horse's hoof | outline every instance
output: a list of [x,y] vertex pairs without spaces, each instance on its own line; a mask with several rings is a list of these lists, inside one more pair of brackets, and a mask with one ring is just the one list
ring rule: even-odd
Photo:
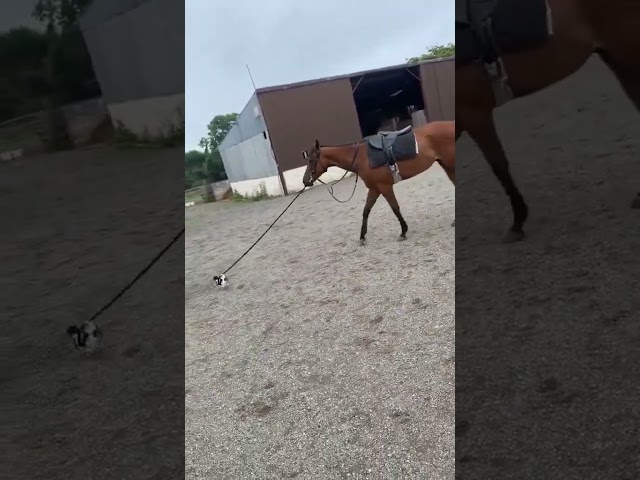
[[521,241],[525,238],[525,235],[523,231],[516,232],[511,230],[509,230],[505,235],[503,238],[503,243],[507,244],[516,242]]
[[407,239],[406,235],[400,235],[398,239],[398,241],[405,241]]
[[366,244],[366,240],[364,239],[360,239],[360,246],[365,246]]
[[640,209],[640,192],[634,199],[632,202],[631,207],[633,209]]

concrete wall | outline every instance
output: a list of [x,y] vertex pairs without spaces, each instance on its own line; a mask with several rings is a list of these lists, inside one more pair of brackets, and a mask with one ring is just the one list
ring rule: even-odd
[[[0,123],[0,153],[7,152],[21,151],[20,155],[40,152],[45,150],[46,112],[40,111]],[[61,108],[72,143],[77,146],[84,145],[91,142],[94,131],[109,116],[109,111],[102,98],[95,98],[65,105]],[[8,158],[12,156],[8,154],[4,156]]]
[[108,104],[107,105],[114,127],[121,123],[128,129],[141,137],[146,133],[151,135],[166,134],[171,128],[178,127],[184,122],[184,93],[159,97],[147,98]]
[[92,139],[92,135],[97,127],[108,117],[109,111],[102,98],[95,98],[62,106],[63,113],[66,120],[69,134],[74,145],[84,145],[90,143]]
[[[252,196],[259,192],[263,184],[268,195],[273,196],[279,196],[284,195],[279,175],[275,175],[268,177],[250,180],[235,182],[231,182],[231,186],[233,190],[245,196]],[[289,194],[298,192],[304,188],[302,180],[306,167],[300,167],[283,172]],[[338,180],[344,175],[345,171],[336,167],[332,167],[319,178],[326,183]],[[354,175],[351,172],[347,177]]]

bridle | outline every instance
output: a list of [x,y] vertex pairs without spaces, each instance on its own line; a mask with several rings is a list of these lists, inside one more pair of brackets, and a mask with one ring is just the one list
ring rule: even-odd
[[[336,181],[331,183],[332,184],[327,184],[318,178],[314,180],[315,170],[311,168],[310,174],[312,182],[317,181],[326,186],[329,193],[333,199],[340,203],[346,203],[350,201],[354,195],[356,189],[359,176],[357,172],[354,167],[356,162],[359,150],[359,147],[362,141],[353,144],[354,150],[353,158],[351,163],[350,170],[346,170],[342,177]],[[333,186],[343,180],[350,171],[356,174],[356,179],[354,183],[354,187],[352,192],[350,196],[347,200],[340,200],[334,195],[333,190]],[[318,148],[318,160],[316,160],[315,165],[319,161],[320,155],[320,151]]]

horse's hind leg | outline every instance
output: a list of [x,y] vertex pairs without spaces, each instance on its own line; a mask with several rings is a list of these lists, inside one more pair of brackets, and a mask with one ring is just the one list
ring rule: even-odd
[[[439,164],[445,172],[452,183],[455,187],[455,167],[452,167],[441,160],[437,158],[437,160]],[[455,227],[455,218],[451,225],[451,227]]]
[[381,193],[387,201],[391,208],[393,212],[396,216],[400,224],[401,228],[401,232],[399,240],[406,240],[406,234],[408,230],[408,226],[401,213],[392,185],[386,185],[382,188],[380,188]]
[[450,180],[453,184],[455,187],[455,168],[449,167],[446,163],[439,159],[437,159],[437,160],[439,164],[447,175]]
[[[629,98],[634,104],[640,112],[640,64],[637,56],[626,56],[625,60],[619,59],[613,54],[604,50],[598,50],[598,53],[603,61],[612,71],[617,78],[621,86]],[[635,209],[640,209],[640,192],[638,192],[632,202],[631,207]]]
[[364,246],[366,242],[365,238],[367,233],[368,221],[368,217],[380,194],[375,188],[369,188],[363,212],[360,240],[360,245]]
[[491,111],[484,111],[465,112],[464,128],[477,145],[508,196],[512,207],[514,218],[512,225],[504,238],[504,242],[509,243],[524,239],[523,226],[528,217],[528,208],[524,199],[514,181],[510,172],[509,163],[497,133]]

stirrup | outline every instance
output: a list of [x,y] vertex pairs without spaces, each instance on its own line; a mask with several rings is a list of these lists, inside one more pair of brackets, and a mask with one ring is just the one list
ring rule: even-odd
[[392,177],[394,181],[394,184],[399,183],[402,179],[402,178],[399,173],[399,171],[396,164],[391,165],[390,163],[389,167]]

